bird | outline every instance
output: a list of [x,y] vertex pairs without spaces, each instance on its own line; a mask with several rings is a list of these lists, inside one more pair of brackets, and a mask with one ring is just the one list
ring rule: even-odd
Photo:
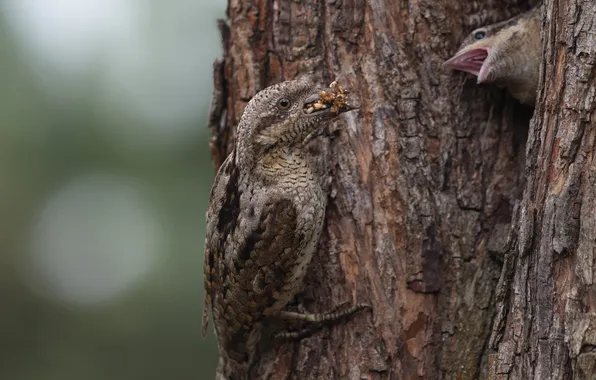
[[[211,190],[206,217],[204,276],[204,299],[202,333],[205,336],[211,312],[218,344],[219,358],[216,379],[237,380],[251,379],[251,367],[259,355],[257,346],[265,334],[263,329],[268,319],[315,324],[336,321],[363,309],[371,309],[367,304],[343,304],[325,313],[304,313],[286,310],[287,306],[304,287],[304,279],[317,247],[324,221],[327,195],[324,189],[325,178],[312,166],[315,159],[307,148],[309,141],[322,134],[327,124],[341,114],[356,109],[347,103],[348,92],[334,81],[327,89],[318,88],[311,80],[303,78],[278,83],[261,90],[247,104],[238,123],[235,147],[218,170]],[[300,331],[278,333],[276,337],[282,339],[301,339],[312,330],[308,328]]]
[[528,11],[507,20],[488,26],[476,29],[466,37],[456,54],[451,58],[443,63],[443,68],[463,71],[477,76],[477,83],[492,83],[507,89],[514,98],[525,104],[534,106],[536,99],[541,55],[540,26],[540,13],[538,5]]

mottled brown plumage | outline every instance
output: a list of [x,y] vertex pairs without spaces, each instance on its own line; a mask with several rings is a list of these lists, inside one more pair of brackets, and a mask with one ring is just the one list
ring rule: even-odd
[[505,88],[517,99],[526,104],[534,105],[536,99],[541,53],[540,30],[540,8],[538,6],[511,19],[485,27],[474,30],[464,41],[455,55],[442,65],[446,68],[464,71],[477,76],[477,83],[492,83]]
[[[304,276],[316,249],[323,224],[327,195],[323,189],[323,180],[312,167],[313,159],[306,148],[306,142],[313,136],[321,133],[327,122],[352,108],[341,101],[322,109],[320,104],[313,108],[313,101],[319,99],[319,90],[307,80],[284,82],[267,88],[255,95],[245,108],[237,129],[236,147],[223,163],[216,176],[209,200],[205,246],[205,301],[203,317],[203,336],[206,330],[210,311],[212,312],[220,356],[217,379],[248,379],[257,344],[261,339],[263,322],[269,318],[315,322],[334,320],[367,307],[359,305],[327,314],[301,314],[288,312],[283,309],[303,288]],[[280,337],[301,338],[302,333],[289,333]]]

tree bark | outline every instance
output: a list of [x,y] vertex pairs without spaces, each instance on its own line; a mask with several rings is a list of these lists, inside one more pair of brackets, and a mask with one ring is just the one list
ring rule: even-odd
[[498,351],[493,357],[490,373],[496,379],[596,379],[596,277],[594,273],[596,248],[596,165],[594,160],[596,129],[596,3],[592,1],[570,0],[562,1],[546,0],[542,16],[542,40],[544,61],[542,65],[536,112],[530,127],[525,170],[527,181],[514,229],[512,250],[507,254],[498,293],[497,314],[490,345]]
[[[544,51],[549,60],[543,69],[536,117],[532,123],[526,164],[526,139],[532,110],[520,105],[497,87],[478,85],[466,74],[441,71],[441,63],[455,52],[463,37],[476,27],[506,19],[533,6],[536,1],[508,0],[475,2],[460,0],[379,1],[349,0],[229,0],[229,26],[220,24],[224,41],[224,56],[214,64],[215,89],[210,120],[214,164],[219,167],[233,146],[235,128],[245,105],[256,92],[279,81],[310,75],[324,86],[337,78],[360,104],[360,110],[346,114],[313,147],[327,163],[331,182],[325,230],[307,280],[314,299],[298,298],[309,311],[318,312],[345,301],[371,303],[373,314],[360,313],[343,324],[328,327],[303,340],[282,344],[259,362],[260,371],[272,379],[484,379],[492,378],[529,379],[569,378],[572,371],[586,372],[596,359],[596,332],[593,263],[596,242],[596,212],[593,186],[594,116],[595,9],[587,1],[573,0],[547,1],[543,26],[547,40]],[[513,215],[519,215],[512,230]]]

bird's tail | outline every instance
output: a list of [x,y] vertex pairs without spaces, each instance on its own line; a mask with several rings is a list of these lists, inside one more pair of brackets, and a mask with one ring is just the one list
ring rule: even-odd
[[250,370],[248,362],[242,362],[242,363],[235,361],[224,354],[220,354],[217,368],[216,373],[215,380],[251,380],[249,374]]

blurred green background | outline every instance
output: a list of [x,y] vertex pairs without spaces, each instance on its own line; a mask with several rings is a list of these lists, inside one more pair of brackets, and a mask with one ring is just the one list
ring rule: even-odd
[[206,340],[201,339],[202,271],[205,209],[214,171],[209,157],[207,118],[212,89],[211,62],[222,53],[215,20],[224,16],[226,0],[0,0],[0,380],[212,379],[216,362],[216,347],[212,332]]

